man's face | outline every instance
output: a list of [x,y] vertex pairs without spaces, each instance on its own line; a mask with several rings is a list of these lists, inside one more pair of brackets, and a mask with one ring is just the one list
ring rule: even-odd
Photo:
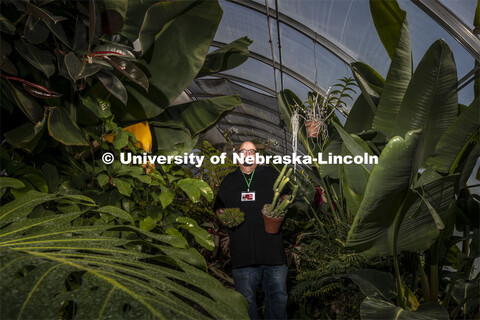
[[243,143],[240,147],[238,153],[243,161],[244,161],[243,166],[248,167],[253,165],[255,161],[255,154],[257,151],[255,145],[251,143],[246,142],[248,143]]

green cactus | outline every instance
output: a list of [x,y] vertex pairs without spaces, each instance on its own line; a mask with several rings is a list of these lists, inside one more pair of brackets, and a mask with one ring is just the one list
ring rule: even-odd
[[273,186],[274,196],[271,204],[265,204],[262,210],[263,214],[269,217],[279,218],[284,216],[289,206],[293,201],[296,195],[298,189],[298,185],[295,185],[292,194],[287,196],[283,201],[277,203],[278,199],[284,188],[290,180],[289,177],[293,171],[291,167],[287,172],[287,166],[285,165],[279,175]]
[[219,216],[219,218],[220,222],[224,223],[227,227],[232,228],[237,226],[244,222],[245,218],[244,212],[240,211],[240,209],[238,208],[226,208]]

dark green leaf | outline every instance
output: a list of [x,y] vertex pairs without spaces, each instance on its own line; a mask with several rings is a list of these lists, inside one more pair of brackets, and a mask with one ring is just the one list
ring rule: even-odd
[[55,56],[48,51],[40,49],[33,45],[29,44],[23,40],[19,40],[15,42],[15,47],[18,52],[31,64],[36,68],[43,72],[49,78],[55,71],[55,66],[54,64]]
[[200,195],[202,195],[209,201],[213,201],[213,192],[209,186],[206,182],[198,179],[186,178],[187,179],[182,179],[177,182],[178,187],[180,187],[194,203],[198,202],[200,199]]
[[100,71],[96,73],[97,78],[98,78],[109,92],[123,103],[126,104],[128,97],[127,92],[124,86],[120,80],[114,75],[110,73]]
[[50,112],[48,119],[48,130],[50,135],[56,140],[66,145],[72,145],[87,146],[88,144],[82,131],[75,122],[72,121],[70,117],[64,109],[60,107],[54,107]]
[[172,106],[168,108],[161,114],[157,117],[153,118],[152,121],[164,123],[172,122],[185,128],[190,132],[191,138],[208,129],[221,119],[227,111],[229,111],[241,104],[240,96],[224,96],[190,102],[185,104]]
[[37,18],[39,18],[45,21],[46,23],[51,22],[55,23],[55,24],[61,21],[67,20],[67,18],[62,16],[57,16],[52,14],[47,10],[43,8],[35,6],[35,5],[29,2],[26,3],[26,4],[29,11],[31,15]]
[[[156,101],[159,110],[169,105],[180,95],[196,76],[200,70],[208,53],[209,48],[215,34],[222,15],[222,11],[217,1],[196,2],[186,11],[171,21],[155,39],[155,43],[149,51],[143,54],[142,59],[138,62],[145,68],[152,71],[149,79],[150,87],[154,87],[153,91],[159,91],[161,100]],[[149,113],[150,117],[158,115],[159,111],[152,109]],[[175,55],[170,54],[175,51]]]
[[460,114],[442,135],[439,140],[431,157],[427,159],[427,164],[439,171],[445,173],[449,173],[454,165],[462,155],[466,145],[468,142],[480,128],[479,120],[480,116],[480,99],[478,96],[464,112]]
[[242,37],[208,54],[200,72],[196,77],[199,78],[210,74],[232,69],[240,65],[246,61],[249,57],[249,53],[248,49],[249,45],[251,45],[253,41],[246,37]]
[[39,19],[32,16],[29,16],[25,24],[24,35],[27,40],[33,44],[39,44],[44,42],[47,40],[49,33],[49,29],[45,25],[42,20]]
[[124,60],[114,56],[104,58],[116,69],[121,73],[131,80],[137,84],[141,86],[147,91],[149,87],[149,82],[144,72],[132,62]]
[[15,25],[2,15],[0,13],[0,31],[5,33],[11,35],[15,34],[16,29]]
[[114,217],[129,221],[134,225],[134,221],[131,215],[125,211],[121,209],[114,206],[105,206],[100,208],[95,210],[95,211],[103,213],[106,213],[113,216]]
[[[394,55],[392,56],[392,60],[377,108],[373,121],[372,128],[376,131],[380,131],[390,138],[392,135],[396,120],[398,114],[406,91],[412,76],[412,57],[408,24],[405,13],[403,12],[404,19],[398,37],[398,41],[395,47]],[[384,1],[377,1],[375,6],[372,3],[371,7],[375,7],[381,4],[388,7],[392,4],[395,6],[396,2],[389,1],[387,6]]]
[[420,305],[416,311],[409,311],[396,306],[390,302],[376,298],[366,297],[361,305],[360,312],[361,319],[384,320],[448,320],[449,318],[448,312],[439,304],[431,302]]
[[158,2],[152,5],[146,10],[143,23],[139,32],[139,39],[142,51],[142,53],[146,53],[155,42],[156,37],[164,27],[168,29],[168,23],[183,13],[188,7],[192,6],[193,2],[185,1],[171,1],[167,2]]
[[406,12],[400,9],[397,1],[381,0],[370,0],[370,9],[374,24],[378,34],[389,56],[393,61],[399,38],[401,37],[402,29],[406,16]]
[[94,65],[89,63],[85,60],[83,61],[77,57],[77,56],[74,52],[70,52],[65,56],[64,60],[67,71],[70,78],[75,81],[93,75],[99,71],[101,67],[100,65]]
[[432,153],[437,143],[441,136],[455,119],[457,115],[458,101],[456,88],[457,84],[457,73],[453,55],[449,47],[444,40],[437,40],[429,49],[418,65],[414,73],[411,81],[407,89],[398,114],[393,134],[403,136],[407,131],[422,128],[423,131],[424,159]]
[[12,145],[18,148],[22,148],[30,152],[32,152],[40,140],[46,127],[46,122],[45,117],[43,120],[34,125],[32,122],[28,122],[4,134],[5,135],[6,140]]
[[110,104],[108,103],[98,103],[93,100],[91,96],[86,96],[81,98],[81,100],[84,106],[85,106],[95,114],[98,118],[103,119],[110,117],[112,115],[110,109]]

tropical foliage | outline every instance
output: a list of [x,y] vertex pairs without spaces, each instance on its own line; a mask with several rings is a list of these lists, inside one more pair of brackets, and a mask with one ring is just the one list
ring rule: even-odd
[[[390,277],[388,273],[380,276],[391,280],[378,282],[378,271],[364,270],[361,274],[351,273],[347,275],[367,297],[362,303],[360,314],[364,319],[388,319],[400,314],[400,317],[424,319],[456,317],[461,312],[466,317],[473,316],[478,308],[478,277],[472,278],[472,264],[476,257],[478,218],[471,213],[478,208],[478,197],[470,193],[465,183],[472,172],[479,155],[479,118],[480,106],[478,94],[468,107],[459,104],[457,94],[457,73],[452,53],[445,41],[439,40],[432,44],[413,71],[410,38],[406,13],[393,1],[371,1],[370,5],[375,26],[392,61],[386,80],[369,66],[359,62],[352,64],[352,72],[362,93],[355,102],[344,125],[332,120],[331,127],[336,130],[322,151],[345,155],[369,154],[379,156],[378,165],[325,165],[308,174],[308,179],[298,173],[298,179],[304,182],[309,190],[314,190],[312,184],[319,185],[325,189],[330,207],[329,213],[337,223],[337,236],[348,230],[344,244],[359,251],[366,257],[392,256],[395,277]],[[285,119],[290,119],[295,103],[300,100],[290,90],[279,94],[279,105]],[[298,138],[305,150],[313,155],[317,147],[300,132]],[[318,231],[329,232],[323,225],[311,205]],[[454,229],[463,231],[463,237],[454,236]],[[309,206],[314,198],[311,192],[306,199]],[[458,296],[463,287],[463,294]]]
[[[24,1],[2,2],[1,79],[2,117],[8,116],[14,119],[1,128],[8,143],[1,147],[1,237],[2,318],[103,318],[207,318],[246,317],[246,303],[242,296],[225,288],[208,274],[206,262],[200,252],[214,250],[212,235],[196,220],[198,213],[211,215],[212,189],[206,182],[195,178],[191,170],[174,165],[143,164],[122,164],[119,160],[122,151],[140,155],[151,153],[168,155],[190,152],[200,135],[241,102],[236,95],[193,101],[186,100],[183,91],[194,78],[238,66],[247,59],[250,40],[241,38],[213,52],[208,52],[223,12],[217,1],[200,1],[142,2],[105,0],[84,2],[32,2]],[[108,151],[118,160],[107,166],[100,158]]]

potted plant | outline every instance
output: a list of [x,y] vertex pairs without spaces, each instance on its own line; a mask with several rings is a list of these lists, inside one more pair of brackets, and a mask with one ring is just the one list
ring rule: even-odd
[[285,165],[282,170],[274,184],[273,188],[274,192],[274,196],[271,204],[265,204],[262,210],[265,225],[265,229],[267,233],[275,234],[279,231],[281,223],[282,223],[287,210],[289,206],[293,201],[297,193],[298,185],[295,186],[291,195],[287,195],[283,199],[279,199],[280,195],[287,184],[290,180],[289,177],[292,171],[292,167],[286,173],[287,166]]
[[219,216],[219,218],[220,222],[229,228],[233,228],[238,226],[244,222],[245,218],[244,212],[240,211],[240,209],[238,208],[227,208],[223,210],[223,211]]

